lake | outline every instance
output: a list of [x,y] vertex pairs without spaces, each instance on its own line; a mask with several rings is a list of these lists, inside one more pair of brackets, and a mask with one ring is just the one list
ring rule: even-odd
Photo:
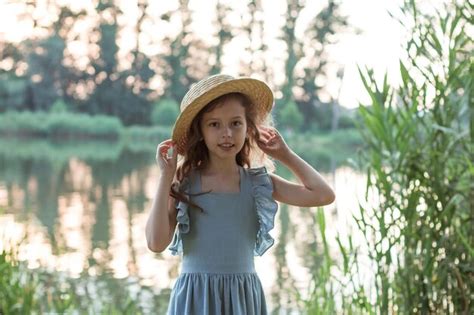
[[[19,259],[27,262],[29,268],[37,268],[83,281],[85,287],[100,287],[106,282],[111,295],[125,288],[144,303],[153,299],[161,313],[165,309],[170,291],[179,273],[180,258],[168,253],[154,254],[147,249],[144,230],[152,198],[156,189],[159,170],[154,161],[155,143],[133,143],[96,141],[56,142],[45,140],[0,139],[0,235],[4,246],[22,241],[19,247]],[[254,258],[266,295],[267,303],[273,314],[298,314],[302,304],[301,299],[307,298],[312,276],[321,264],[322,247],[315,208],[300,208],[280,204],[272,234],[276,243],[261,257]],[[336,192],[336,202],[323,208],[326,215],[326,231],[331,253],[337,259],[339,251],[335,238],[338,234],[344,238],[351,234],[356,227],[352,215],[358,211],[358,200],[364,197],[366,175],[348,165],[346,159],[354,156],[354,149],[328,151],[325,147],[321,155],[303,156],[324,176]],[[277,173],[286,179],[293,179],[291,173],[281,165],[277,165]],[[158,310],[150,307],[151,314]]]

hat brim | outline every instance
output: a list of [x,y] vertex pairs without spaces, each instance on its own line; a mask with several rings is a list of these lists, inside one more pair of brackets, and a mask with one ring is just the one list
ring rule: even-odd
[[257,112],[257,124],[263,122],[268,113],[271,111],[273,104],[273,94],[270,88],[262,81],[250,78],[238,78],[221,83],[213,87],[195,99],[182,110],[173,128],[172,135],[172,140],[175,144],[178,154],[183,155],[191,124],[193,120],[202,109],[213,100],[225,94],[237,92],[246,95],[251,101]]

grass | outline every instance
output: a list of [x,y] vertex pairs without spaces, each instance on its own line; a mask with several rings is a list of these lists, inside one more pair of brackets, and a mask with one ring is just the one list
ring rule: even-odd
[[[170,293],[164,292],[158,295],[149,287],[142,286],[128,279],[115,279],[103,276],[97,277],[92,277],[86,274],[77,279],[72,279],[61,273],[47,271],[39,269],[28,269],[25,263],[18,260],[18,252],[20,244],[15,244],[1,250],[0,257],[0,314],[10,315],[21,314],[41,314],[46,313],[69,314],[148,314],[165,313]],[[1,244],[6,245],[5,240]]]

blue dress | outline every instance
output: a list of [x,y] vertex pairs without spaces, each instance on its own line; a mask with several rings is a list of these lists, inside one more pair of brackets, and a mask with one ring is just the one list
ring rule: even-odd
[[[191,197],[191,200],[202,208],[204,213],[180,201],[177,206],[177,228],[169,248],[174,255],[182,254],[182,270],[172,290],[168,310],[170,315],[201,314],[237,314],[258,315],[267,314],[265,298],[261,283],[254,266],[254,255],[261,255],[275,242],[268,232],[274,227],[274,218],[278,207],[272,196],[273,188],[271,179],[264,167],[248,169],[239,166],[240,178],[240,193],[213,192]],[[181,190],[193,194],[201,192],[200,171],[194,171],[182,181]]]

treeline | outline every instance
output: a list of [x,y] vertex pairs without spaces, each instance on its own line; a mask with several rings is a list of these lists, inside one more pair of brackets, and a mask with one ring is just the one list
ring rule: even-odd
[[[330,0],[325,3],[319,12],[315,12],[308,23],[303,23],[302,14],[308,8],[304,0],[287,0],[286,11],[281,16],[281,26],[272,23],[277,30],[269,30],[261,0],[248,1],[245,11],[241,11],[220,0],[209,11],[209,18],[212,22],[212,34],[206,35],[195,18],[195,12],[190,9],[188,0],[179,0],[171,10],[157,10],[156,4],[148,0],[138,0],[137,14],[131,15],[114,0],[96,0],[93,7],[76,10],[51,1],[45,4],[39,1],[5,4],[20,7],[22,12],[19,22],[33,24],[31,35],[20,43],[0,41],[0,113],[8,111],[65,111],[116,116],[126,125],[171,124],[179,110],[179,103],[191,84],[209,75],[225,71],[224,60],[231,58],[240,58],[233,63],[239,64],[239,76],[256,75],[270,84],[277,95],[276,120],[287,127],[304,130],[309,128],[328,129],[352,126],[352,120],[335,101],[321,102],[320,95],[325,86],[317,82],[326,82],[334,66],[326,49],[337,41],[337,33],[351,29],[342,13],[339,2]],[[237,43],[242,43],[245,58],[229,50]],[[284,72],[284,82],[278,82],[274,79],[280,74]],[[270,33],[278,33],[277,38],[271,38]],[[155,52],[149,52],[151,47],[158,47]],[[275,51],[275,42],[282,51]],[[282,56],[278,60],[273,55]],[[342,76],[342,68],[337,76]]]

